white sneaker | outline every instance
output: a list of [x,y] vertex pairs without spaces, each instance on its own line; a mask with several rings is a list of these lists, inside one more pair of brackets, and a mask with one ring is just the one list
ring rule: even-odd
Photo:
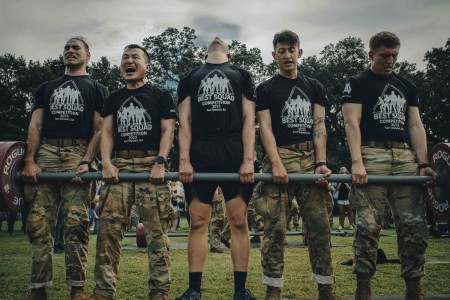
[[343,226],[339,225],[338,230],[343,230],[344,229]]
[[350,225],[349,228],[350,230],[354,230],[354,229],[353,225]]

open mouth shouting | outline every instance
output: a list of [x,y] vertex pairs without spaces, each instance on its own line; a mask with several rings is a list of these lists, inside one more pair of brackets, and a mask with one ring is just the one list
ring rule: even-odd
[[126,65],[125,70],[126,75],[130,76],[134,74],[136,72],[136,68],[133,66],[127,66]]

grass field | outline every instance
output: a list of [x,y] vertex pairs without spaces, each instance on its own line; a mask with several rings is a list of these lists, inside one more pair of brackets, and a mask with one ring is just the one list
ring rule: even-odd
[[[4,226],[0,234],[0,300],[24,299],[29,294],[28,287],[30,274],[31,250],[27,237],[18,231],[8,236]],[[117,291],[118,299],[147,299],[147,252],[140,250],[123,250],[119,270]],[[316,286],[312,281],[307,248],[287,248],[286,252],[285,283],[282,294],[282,298],[313,298],[317,296]],[[450,294],[450,238],[430,239],[427,255],[426,276],[423,281],[424,292],[429,295]],[[227,248],[223,254],[210,253],[207,258],[202,289],[203,299],[210,300],[232,299],[233,289],[233,274],[229,252]],[[352,295],[355,288],[355,278],[350,267],[339,264],[352,258],[352,237],[332,236],[332,242],[339,246],[332,248],[333,263],[336,280],[336,288],[339,295]],[[373,295],[400,295],[404,293],[404,284],[399,275],[400,271],[400,264],[381,264],[373,280]],[[188,285],[187,251],[173,249],[171,253],[172,259],[172,287],[170,300],[182,293]],[[265,287],[261,282],[260,250],[252,247],[251,252],[249,273],[247,285],[258,299],[264,299]],[[54,254],[54,285],[49,290],[49,299],[68,299],[69,289],[64,282],[64,254]],[[396,258],[396,238],[394,230],[385,230],[380,245],[389,259]],[[96,236],[91,234],[86,289],[90,295],[94,286],[93,271]],[[124,246],[136,243],[134,238],[124,238],[122,245]],[[171,242],[186,242],[186,238],[171,238]],[[184,221],[180,232],[187,232],[187,227]],[[297,236],[289,236],[289,241],[301,238]],[[16,229],[20,229],[20,222],[16,222]]]

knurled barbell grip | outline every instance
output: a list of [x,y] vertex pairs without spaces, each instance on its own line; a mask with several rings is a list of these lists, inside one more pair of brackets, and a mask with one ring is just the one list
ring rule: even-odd
[[[432,176],[393,176],[369,175],[368,180],[370,184],[376,184],[385,185],[390,184],[413,185],[419,185],[433,180]],[[194,173],[193,177],[194,181],[239,181],[239,174],[235,173]],[[78,176],[75,173],[66,172],[68,173],[40,173],[36,175],[39,182],[49,182],[68,181]],[[149,180],[149,172],[143,173],[119,173],[119,181],[124,182],[145,182]],[[289,181],[294,182],[314,182],[318,179],[323,177],[323,175],[317,174],[288,174]],[[103,178],[101,172],[92,172],[86,173],[80,176],[82,180],[87,181],[99,180]],[[331,175],[326,179],[330,182],[351,182],[351,175],[337,175]],[[255,181],[272,182],[273,180],[272,174],[268,173],[255,173]],[[179,180],[179,174],[175,172],[170,172],[165,174],[165,180]],[[446,180],[443,176],[439,176],[435,183],[440,186],[445,186]]]

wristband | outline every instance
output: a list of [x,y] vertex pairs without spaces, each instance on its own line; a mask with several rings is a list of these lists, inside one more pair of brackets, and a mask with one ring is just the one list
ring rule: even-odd
[[418,165],[417,169],[420,170],[424,168],[426,168],[430,167],[429,163],[423,163],[419,165]]
[[315,164],[315,168],[317,168],[321,166],[327,166],[327,163],[322,161],[320,162],[319,162]]
[[88,165],[90,168],[91,162],[84,160],[80,162],[78,166],[84,165]]

